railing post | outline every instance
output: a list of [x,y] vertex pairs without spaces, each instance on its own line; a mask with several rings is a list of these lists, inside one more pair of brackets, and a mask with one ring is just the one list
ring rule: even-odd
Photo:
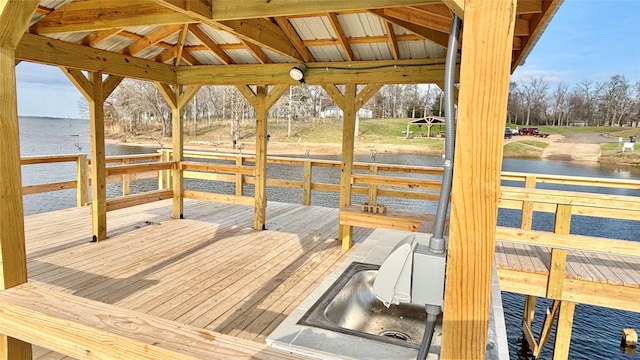
[[303,178],[302,201],[302,205],[307,206],[311,205],[311,194],[312,172],[312,162],[308,159],[303,162]]
[[[130,193],[130,183],[131,175],[129,174],[123,174],[122,177],[122,186],[123,196],[129,195]],[[125,158],[126,159],[122,159],[122,164],[125,165],[130,164],[130,160]]]
[[[377,202],[378,186],[375,184],[369,184],[368,189],[368,203],[371,204],[376,204]],[[369,169],[370,175],[377,175],[378,173],[378,166],[374,164],[370,164]]]
[[[171,170],[159,170],[158,173],[158,190],[163,190],[171,188],[170,181],[170,176]],[[159,149],[160,157],[160,161],[165,162],[169,161],[169,150]]]
[[[235,191],[235,195],[237,196],[241,196],[243,195],[244,175],[240,173],[237,173],[236,176]],[[242,154],[238,154],[236,158],[236,166],[240,166],[244,165],[244,158]]]
[[88,165],[87,156],[84,154],[79,154],[76,161],[76,180],[77,182],[76,189],[77,207],[85,206],[88,202]]
[[[526,230],[531,230],[533,219],[533,202],[529,201],[523,201],[522,207],[521,222],[521,229]],[[535,189],[536,185],[536,175],[529,175],[525,177],[525,183],[524,185],[525,189]]]

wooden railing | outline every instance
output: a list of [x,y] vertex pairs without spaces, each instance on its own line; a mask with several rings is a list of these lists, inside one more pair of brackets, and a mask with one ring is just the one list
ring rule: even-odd
[[[142,154],[138,155],[111,156],[106,158],[107,183],[122,183],[122,197],[107,199],[107,207],[109,211],[125,207],[133,206],[147,202],[170,198],[172,194],[171,190],[167,190],[166,185],[158,175],[159,172],[175,168],[175,162],[161,161],[161,154]],[[86,206],[89,202],[89,188],[91,184],[90,171],[90,162],[85,154],[71,154],[67,155],[32,156],[21,158],[21,166],[75,162],[76,166],[76,175],[74,180],[23,186],[23,195],[28,195],[63,190],[76,189],[77,206]],[[130,195],[131,181],[152,178],[159,177],[158,190]]]

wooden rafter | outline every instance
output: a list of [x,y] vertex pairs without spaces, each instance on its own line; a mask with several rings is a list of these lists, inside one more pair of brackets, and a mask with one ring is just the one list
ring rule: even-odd
[[176,56],[174,65],[176,66],[180,65],[183,55],[183,51],[186,39],[186,37],[188,33],[188,24],[185,24],[180,31],[180,33],[177,44],[176,45]]
[[314,62],[315,60],[313,56],[309,51],[304,43],[290,22],[286,17],[275,17],[274,19],[279,26],[287,37],[298,51],[302,57],[305,62]]
[[392,8],[383,10],[385,15],[401,20],[412,23],[443,33],[449,33],[451,25],[451,17],[443,17],[423,10],[423,8],[418,8],[407,7],[403,8]]
[[[257,18],[238,20],[213,21],[210,16],[205,16],[196,11],[192,11],[189,7],[176,6],[171,4],[171,1],[166,1],[156,0],[167,7],[164,8],[188,18],[193,22],[198,22],[230,33],[238,37],[243,40],[251,42],[261,47],[267,48],[289,58],[296,60],[302,60],[301,56],[282,31],[279,26],[264,18]],[[233,6],[237,7],[237,3]]]
[[251,42],[245,40],[241,40],[242,44],[246,46],[249,50],[256,58],[262,64],[266,64],[271,63],[271,61],[263,50],[257,45]]
[[448,43],[448,33],[443,32],[435,30],[400,19],[387,15],[384,10],[371,10],[370,12],[387,21],[404,28],[417,34],[441,46],[446,48]]
[[216,43],[196,24],[190,24],[189,29],[194,36],[209,50],[215,54],[222,63],[227,64],[235,64],[235,61]]
[[92,47],[96,46],[102,42],[122,32],[124,30],[121,28],[114,28],[110,29],[95,31],[84,37],[80,42],[80,44],[85,45]]
[[136,1],[135,2],[98,0],[97,1],[71,2],[60,7],[31,27],[31,33],[44,34],[78,32],[85,32],[144,25],[170,25],[194,22],[193,18],[173,11],[165,7],[152,3]]
[[235,35],[242,39],[253,43],[259,46],[267,48],[289,58],[300,61],[303,60],[301,56],[280,28],[280,27],[266,19],[250,19],[246,20],[230,20],[217,23],[218,27]]
[[[360,44],[383,43],[388,42],[389,38],[386,34],[385,36],[375,36],[357,37],[353,37],[349,38],[349,44]],[[339,45],[338,40],[336,39],[311,39],[303,41],[303,45],[308,47],[311,46],[320,46]],[[415,41],[424,40],[424,37],[420,36],[416,34],[409,33],[407,34],[399,34],[393,35],[397,42],[411,41]],[[231,46],[229,43],[228,45],[225,46]]]
[[329,21],[342,48],[345,54],[346,60],[350,61],[354,61],[354,55],[348,40],[340,23],[335,13],[327,13],[326,16],[328,17]]
[[164,39],[180,31],[184,27],[181,25],[171,25],[167,26],[164,26],[157,30],[141,38],[132,44],[126,47],[123,51],[124,54],[131,55],[135,55],[152,46],[158,43]]
[[397,37],[393,28],[393,24],[385,20],[382,20],[385,26],[385,30],[386,32],[389,45],[392,55],[395,60],[397,60],[400,58],[400,54],[398,44]]
[[212,12],[212,5],[208,4],[206,0],[153,0],[160,5],[164,6],[175,11],[182,12],[192,12],[202,17],[211,18]]

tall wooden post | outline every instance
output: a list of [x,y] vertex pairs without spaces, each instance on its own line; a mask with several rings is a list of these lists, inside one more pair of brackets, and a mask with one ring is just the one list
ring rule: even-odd
[[267,86],[261,85],[257,86],[255,91],[250,87],[246,85],[238,85],[237,87],[240,92],[254,109],[256,113],[256,150],[255,173],[255,192],[254,197],[255,201],[254,212],[254,230],[265,230],[267,200],[266,191],[267,169],[267,152],[268,130],[267,121],[268,111],[290,86],[284,85],[278,85],[274,86],[268,91]]
[[105,240],[107,235],[106,226],[106,164],[104,122],[104,101],[105,99],[102,86],[102,72],[92,72],[90,75],[90,80],[93,86],[91,96],[87,99],[89,103],[90,122],[91,154],[91,189],[92,201],[91,205],[92,213],[92,227],[93,241]]
[[[356,91],[356,84],[347,84],[345,88],[343,114],[342,154],[341,165],[339,207],[343,208],[351,205],[351,197],[352,193],[351,180],[353,165],[355,138],[355,124],[357,110],[355,105]],[[338,235],[341,240],[343,249],[348,250],[352,244],[352,226],[340,225]]]
[[[0,147],[0,200],[0,291],[19,285],[27,281],[27,274],[24,227],[18,122],[15,68],[15,50],[39,2],[38,0],[20,1],[0,0],[0,105],[0,132],[3,136]],[[22,360],[31,359],[32,355],[30,344],[0,334],[0,359]]]
[[256,113],[256,150],[255,173],[255,196],[254,219],[254,229],[259,230],[264,230],[266,221],[266,209],[267,201],[266,190],[267,168],[267,131],[268,133],[266,100],[267,90],[266,86],[257,86],[256,93],[255,109]]
[[[378,92],[383,84],[368,84],[358,93],[356,84],[347,84],[343,95],[335,85],[322,85],[326,92],[343,111],[342,161],[341,166],[341,175],[340,190],[339,207],[343,208],[351,205],[351,196],[352,192],[351,181],[354,154],[356,118],[358,110],[374,95]],[[338,232],[338,237],[341,242],[344,250],[348,250],[352,245],[352,227],[347,225],[339,225]]]
[[83,95],[88,102],[90,115],[91,177],[91,194],[92,200],[91,204],[92,216],[92,241],[98,241],[106,239],[107,235],[106,196],[106,162],[104,120],[104,103],[106,99],[123,79],[123,77],[110,75],[103,81],[103,72],[89,72],[89,79],[79,70],[67,68],[60,68],[63,72]]
[[499,193],[504,121],[506,114],[516,8],[516,0],[466,0],[464,7],[464,25],[457,131],[451,206],[450,232],[444,305],[443,333],[441,359],[484,359],[485,355],[490,309],[491,282],[493,270],[498,198]]
[[186,87],[175,85],[173,87],[165,83],[155,82],[156,86],[167,102],[172,111],[172,159],[177,165],[172,172],[173,207],[172,216],[175,219],[183,219],[183,198],[182,194],[184,189],[183,171],[181,170],[179,165],[183,158],[184,145],[183,136],[183,120],[181,115],[184,108],[200,89],[200,85],[194,85]]

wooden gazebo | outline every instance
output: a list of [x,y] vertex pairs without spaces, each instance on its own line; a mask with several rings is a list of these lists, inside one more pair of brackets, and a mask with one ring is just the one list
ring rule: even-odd
[[[321,85],[344,112],[342,151],[340,207],[351,206],[351,184],[356,111],[386,83],[443,83],[444,57],[453,13],[463,19],[459,72],[457,156],[454,176],[445,300],[442,359],[483,358],[486,343],[502,151],[502,130],[506,116],[509,76],[516,67],[522,64],[563,0],[325,0],[247,0],[0,0],[0,291],[15,287],[27,282],[15,76],[15,66],[23,61],[59,66],[88,101],[90,110],[93,239],[99,241],[106,238],[106,183],[103,102],[125,77],[154,81],[172,109],[173,147],[173,218],[183,217],[183,185],[182,176],[183,144],[181,111],[202,85],[235,85],[257,112],[256,127],[255,204],[254,229],[263,229],[265,223],[267,122],[267,111],[290,86],[298,83],[289,76],[291,67],[306,64],[305,83]],[[30,359],[30,344],[12,337],[0,328],[0,359]],[[341,227],[340,236],[346,249],[351,245],[350,227]],[[68,337],[64,342],[93,351],[82,339]],[[23,326],[37,329],[39,318]]]

